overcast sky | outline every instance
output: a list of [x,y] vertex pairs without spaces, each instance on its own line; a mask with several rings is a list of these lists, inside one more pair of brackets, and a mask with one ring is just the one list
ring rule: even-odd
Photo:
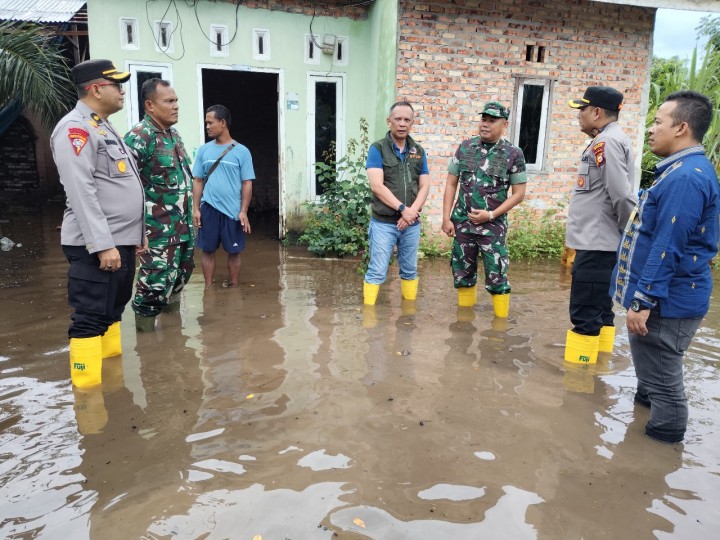
[[[709,14],[705,12],[665,9],[658,9],[656,19],[653,54],[663,58],[669,58],[673,56],[678,56],[682,59],[689,58],[697,42],[697,33],[695,29],[702,17]],[[705,46],[705,42],[699,44],[699,49]],[[711,15],[720,15],[720,13],[715,13]]]

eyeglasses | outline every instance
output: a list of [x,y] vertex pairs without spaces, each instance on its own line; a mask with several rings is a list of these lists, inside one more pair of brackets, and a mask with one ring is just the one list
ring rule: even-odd
[[119,91],[122,88],[121,83],[115,82],[106,82],[102,83],[93,83],[85,87],[85,90],[89,90],[93,86],[99,87],[106,86],[114,86],[118,88]]

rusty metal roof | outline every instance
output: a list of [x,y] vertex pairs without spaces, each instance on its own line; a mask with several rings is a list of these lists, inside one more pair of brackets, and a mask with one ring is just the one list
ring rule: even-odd
[[[86,0],[0,0],[0,20],[30,21],[44,23],[55,23],[70,22],[86,4]],[[87,17],[85,14],[83,22],[87,22]]]

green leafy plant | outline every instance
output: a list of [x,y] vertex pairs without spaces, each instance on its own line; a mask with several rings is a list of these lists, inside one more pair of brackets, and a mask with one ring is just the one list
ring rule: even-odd
[[0,106],[0,110],[14,103],[36,114],[47,127],[53,126],[74,104],[77,97],[70,81],[70,74],[60,46],[56,43],[56,38],[43,27],[32,23],[17,23],[13,21],[0,21]]
[[565,237],[565,220],[560,217],[560,209],[551,209],[541,212],[526,206],[513,208],[509,215],[510,222],[507,237],[507,243],[510,256],[512,260],[551,258],[559,258],[562,254]]
[[370,217],[371,192],[365,170],[365,160],[369,145],[367,120],[360,118],[360,140],[350,139],[347,144],[345,155],[335,163],[334,158],[334,147],[325,156],[327,161],[315,163],[316,173],[323,190],[317,201],[312,201],[305,204],[307,211],[306,228],[297,241],[307,245],[310,252],[320,256],[355,256],[367,250],[368,244],[367,233]]
[[434,233],[429,219],[426,214],[421,214],[421,235],[419,245],[419,258],[427,257],[431,258],[436,257],[450,257],[452,246],[452,238],[448,237],[443,233]]
[[[694,49],[689,64],[675,57],[671,59],[654,58],[651,70],[651,78],[648,113],[646,119],[646,129],[652,125],[658,108],[670,93],[682,90],[695,90],[708,96],[716,112],[720,109],[720,51],[709,43],[703,57],[699,60],[697,47]],[[720,174],[720,116],[716,113],[703,142],[709,159]],[[653,154],[646,140],[643,149],[641,187],[649,187],[654,179],[654,169],[659,158]]]

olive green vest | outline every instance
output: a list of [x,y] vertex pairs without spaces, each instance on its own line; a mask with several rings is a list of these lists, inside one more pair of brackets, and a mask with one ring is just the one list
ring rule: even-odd
[[[384,179],[383,183],[404,205],[409,206],[415,201],[419,188],[419,178],[423,165],[424,149],[409,136],[406,140],[405,162],[398,158],[393,149],[393,141],[389,133],[385,137],[371,145],[378,149],[382,155]],[[396,223],[400,217],[400,213],[394,208],[389,207],[382,202],[373,193],[372,200],[372,217],[380,221],[390,223]]]

